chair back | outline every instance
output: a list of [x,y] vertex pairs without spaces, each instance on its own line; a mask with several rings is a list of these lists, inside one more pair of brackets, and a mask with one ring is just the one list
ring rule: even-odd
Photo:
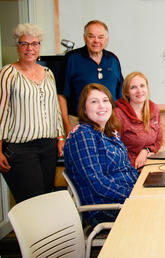
[[14,230],[19,243],[22,255],[23,258],[41,258],[50,257],[54,258],[58,257],[69,258],[85,257],[85,245],[83,231],[79,214],[71,197],[67,190],[62,190],[55,192],[45,194],[28,199],[16,205],[9,211],[8,216]]
[[63,171],[63,175],[65,179],[68,184],[68,188],[71,188],[69,189],[68,189],[72,197],[74,198],[75,204],[78,210],[79,210],[79,208],[81,204],[77,191],[74,185],[66,173],[65,168]]

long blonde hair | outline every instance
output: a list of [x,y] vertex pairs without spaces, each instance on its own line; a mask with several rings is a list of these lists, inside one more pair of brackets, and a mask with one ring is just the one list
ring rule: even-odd
[[125,77],[122,88],[122,95],[124,99],[128,102],[130,102],[129,97],[129,92],[130,82],[135,76],[139,76],[145,80],[148,90],[148,94],[143,106],[142,113],[142,119],[144,123],[145,130],[148,132],[149,130],[149,123],[151,114],[150,113],[149,101],[150,95],[149,85],[148,80],[144,74],[140,72],[132,72]]

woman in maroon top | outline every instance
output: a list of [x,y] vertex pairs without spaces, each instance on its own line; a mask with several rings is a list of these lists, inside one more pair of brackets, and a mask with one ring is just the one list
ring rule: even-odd
[[162,128],[160,118],[160,112],[158,106],[149,99],[149,88],[148,81],[144,74],[138,72],[134,72],[127,75],[123,83],[122,94],[122,98],[121,98],[115,102],[116,106],[115,111],[116,111],[116,115],[121,124],[121,128],[120,132],[121,138],[128,150],[128,155],[133,166],[137,169],[144,165],[146,161],[148,156],[154,152],[155,153],[160,149],[162,142]]

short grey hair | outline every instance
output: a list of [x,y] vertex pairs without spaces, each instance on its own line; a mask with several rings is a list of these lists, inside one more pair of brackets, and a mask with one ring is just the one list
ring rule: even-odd
[[14,30],[13,32],[14,36],[14,37],[16,40],[16,42],[18,42],[21,36],[25,35],[29,35],[34,37],[38,37],[39,41],[42,41],[43,39],[43,35],[44,35],[43,31],[38,25],[34,24],[24,23],[26,24],[18,24]]
[[107,33],[107,37],[109,32],[108,30],[108,26],[103,22],[99,20],[92,20],[88,22],[84,27],[84,35],[86,35],[87,28],[91,25],[96,25],[94,24],[99,25],[103,26]]

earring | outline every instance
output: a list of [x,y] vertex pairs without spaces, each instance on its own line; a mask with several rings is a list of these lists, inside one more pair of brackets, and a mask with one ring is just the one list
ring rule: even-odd
[[40,59],[41,61],[40,56],[38,56],[37,61],[40,61]]

